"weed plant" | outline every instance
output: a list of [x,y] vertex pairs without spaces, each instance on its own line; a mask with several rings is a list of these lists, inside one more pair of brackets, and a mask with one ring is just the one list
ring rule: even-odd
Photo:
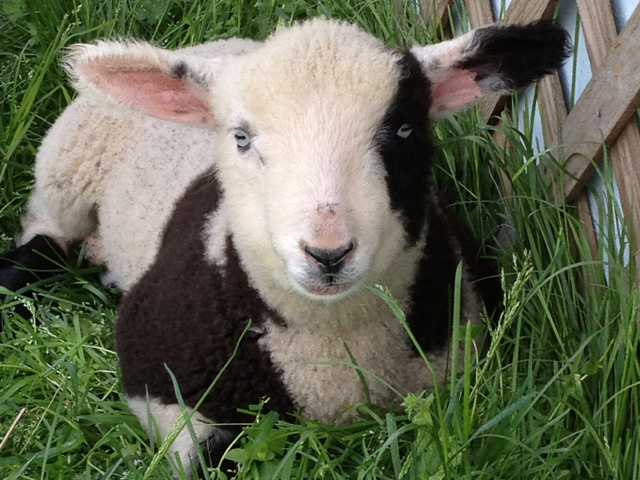
[[[236,440],[228,456],[239,462],[238,478],[325,479],[635,479],[640,478],[640,369],[638,363],[638,296],[633,265],[626,265],[621,251],[633,242],[613,198],[611,173],[605,164],[602,174],[611,194],[600,200],[602,240],[593,253],[574,206],[557,206],[547,193],[539,164],[562,176],[557,151],[535,153],[530,132],[522,131],[505,115],[500,127],[487,127],[473,110],[433,126],[438,148],[436,179],[502,266],[505,312],[489,328],[494,339],[486,353],[476,358],[467,352],[464,372],[453,375],[438,392],[418,392],[403,399],[399,413],[385,412],[368,405],[355,406],[362,414],[354,424],[333,427],[293,416],[262,415],[260,403],[251,409],[257,420]],[[63,266],[54,281],[30,286],[35,298],[9,294],[0,308],[5,327],[0,336],[0,437],[7,437],[0,451],[0,479],[171,479],[170,463],[163,454],[167,445],[154,445],[125,405],[113,345],[113,326],[118,293],[96,282],[97,268],[85,268],[79,260]],[[10,247],[33,182],[32,169],[35,153],[48,127],[74,96],[58,65],[63,47],[101,37],[138,37],[171,48],[232,36],[265,37],[274,27],[312,16],[327,15],[357,23],[390,44],[401,47],[438,40],[442,33],[426,26],[411,2],[357,1],[124,0],[5,0],[0,6],[0,251]],[[471,333],[454,321],[454,335],[470,344]],[[33,318],[24,320],[14,309],[25,305]],[[401,322],[403,317],[392,298],[386,298]],[[11,433],[7,433],[23,408],[24,412]],[[385,297],[385,291],[372,286],[372,293]],[[492,136],[497,130],[503,140],[496,143]]]

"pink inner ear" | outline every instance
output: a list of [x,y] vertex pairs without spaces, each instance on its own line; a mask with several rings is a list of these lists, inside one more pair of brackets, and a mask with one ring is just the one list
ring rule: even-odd
[[445,80],[437,84],[432,94],[430,110],[430,116],[439,117],[456,110],[481,96],[482,92],[475,80],[476,73],[466,70],[456,70],[454,74]]
[[157,69],[143,70],[111,69],[107,66],[97,64],[91,61],[89,65],[83,65],[79,67],[82,74],[99,89],[117,100],[156,117],[189,124],[213,124],[214,120],[213,114],[207,100],[207,90]]

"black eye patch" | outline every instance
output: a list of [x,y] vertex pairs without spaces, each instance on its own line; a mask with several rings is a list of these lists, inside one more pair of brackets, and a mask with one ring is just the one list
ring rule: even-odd
[[383,160],[387,175],[386,180],[393,210],[400,212],[404,219],[409,243],[414,244],[418,240],[426,222],[426,200],[431,172],[432,144],[428,134],[429,123],[428,118],[431,88],[429,82],[423,74],[417,59],[407,50],[399,61],[399,67],[402,71],[394,99],[389,106],[376,136],[376,146]]

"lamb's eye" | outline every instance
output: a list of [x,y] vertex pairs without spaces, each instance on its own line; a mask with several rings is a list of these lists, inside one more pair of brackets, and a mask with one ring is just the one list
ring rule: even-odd
[[402,138],[406,138],[410,136],[412,132],[412,127],[409,123],[405,123],[398,129],[397,134],[397,135]]
[[249,149],[250,145],[250,139],[247,133],[241,130],[238,130],[234,135],[238,148],[241,151],[245,151]]

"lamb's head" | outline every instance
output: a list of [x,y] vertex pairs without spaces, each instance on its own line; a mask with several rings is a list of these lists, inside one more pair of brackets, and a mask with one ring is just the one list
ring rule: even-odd
[[213,154],[223,195],[229,228],[245,268],[259,288],[265,282],[319,301],[334,301],[354,293],[364,283],[382,282],[393,263],[421,247],[426,232],[431,154],[428,119],[446,115],[487,94],[521,88],[557,67],[565,56],[566,34],[546,22],[522,26],[489,26],[434,46],[418,46],[404,53],[389,48],[356,27],[328,20],[313,20],[276,33],[259,47],[245,54],[204,59],[158,49],[145,44],[102,43],[73,50],[67,63],[79,89],[96,92],[154,116],[212,129],[212,135],[218,135],[218,149]]
[[[232,215],[230,222],[244,260],[251,263],[250,271],[259,278],[272,277],[284,288],[292,288],[303,295],[324,300],[335,300],[347,295],[365,282],[380,281],[389,264],[406,243],[415,244],[426,221],[424,209],[412,218],[411,238],[405,238],[405,207],[400,200],[413,196],[410,202],[424,204],[429,158],[427,128],[428,89],[417,61],[410,63],[410,57],[388,50],[376,39],[347,24],[314,21],[283,31],[267,41],[262,48],[246,56],[213,99],[230,132],[221,146],[223,152],[218,161],[219,174]],[[392,107],[407,110],[391,116],[390,107],[410,77],[413,81],[412,104]],[[405,176],[390,176],[387,163],[405,162]]]

